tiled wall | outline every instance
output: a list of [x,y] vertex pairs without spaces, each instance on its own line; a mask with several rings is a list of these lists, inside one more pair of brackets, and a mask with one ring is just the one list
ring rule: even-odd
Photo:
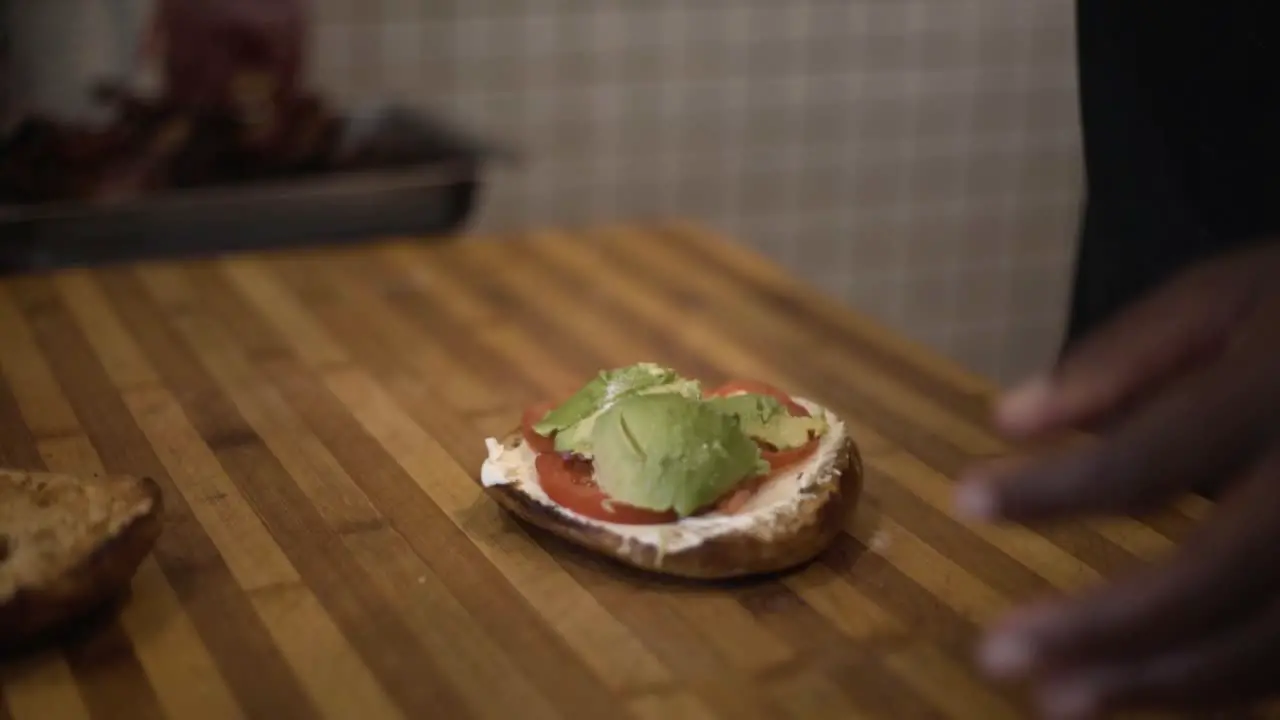
[[521,170],[497,175],[477,227],[492,231],[677,214],[707,221],[757,247],[839,298],[992,376],[1010,380],[1053,354],[1062,327],[1080,185],[1071,0],[313,0],[318,15],[312,66],[317,84],[345,102],[391,98],[428,104],[520,145],[529,161]]

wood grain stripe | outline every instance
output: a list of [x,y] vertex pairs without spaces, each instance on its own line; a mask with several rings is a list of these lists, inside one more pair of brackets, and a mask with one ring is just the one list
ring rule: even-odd
[[[22,316],[21,297],[14,297],[14,290],[20,291],[21,287],[38,288],[33,282],[13,287],[0,297],[0,328],[4,328],[4,342],[0,344],[0,363],[30,435],[35,440],[77,434],[79,424],[74,412],[46,361],[37,347],[32,328]],[[39,309],[32,307],[33,313]]]
[[[887,609],[910,624],[912,633],[930,637],[942,647],[967,653],[978,636],[978,624],[920,584],[882,555],[874,553],[863,543],[852,536],[845,534],[837,537],[833,545],[821,558],[822,563],[879,606]],[[885,541],[877,541],[877,546]]]
[[931,396],[949,398],[962,408],[976,411],[976,418],[985,417],[987,403],[993,389],[989,381],[866,317],[848,312],[812,288],[798,281],[762,256],[703,226],[687,223],[671,223],[664,232],[655,233],[660,241],[680,239],[688,252],[707,258],[712,264],[728,269],[742,284],[764,289],[771,302],[789,315],[797,323],[814,326],[819,336],[835,338],[845,342],[858,354],[872,358],[884,369],[893,370],[908,366],[921,375]]
[[[410,716],[433,709],[466,717],[471,714],[455,689],[444,682],[433,660],[418,643],[386,597],[376,591],[367,574],[342,543],[338,528],[334,528],[291,476],[246,416],[265,411],[253,399],[272,396],[272,390],[254,378],[250,366],[238,353],[237,338],[253,338],[248,328],[237,328],[233,334],[215,324],[207,304],[197,306],[187,286],[191,278],[178,271],[150,267],[139,278],[153,301],[166,310],[167,318],[191,352],[184,379],[185,387],[199,390],[204,399],[198,407],[179,400],[190,417],[203,415],[219,423],[199,430],[241,493],[252,503],[310,591],[295,588],[267,589],[255,596],[278,622],[295,622],[303,610],[312,614],[311,623],[299,622],[293,627],[300,631],[314,625],[315,654],[328,661],[311,667],[334,672],[324,683],[345,682],[360,690],[347,689],[345,698],[355,706],[382,707],[387,714],[394,713],[383,693]],[[267,358],[277,355],[274,345],[262,345],[257,349]],[[308,606],[313,593],[320,606]]]
[[944,715],[926,699],[914,693],[910,686],[884,667],[876,652],[850,653],[842,659],[838,667],[828,671],[847,680],[842,688],[854,703],[855,713],[877,718],[918,718],[922,720],[944,719]]
[[[686,235],[679,229],[669,232],[639,232],[623,229],[601,233],[622,236],[627,249],[639,256],[657,260],[679,256],[679,263],[662,262],[665,268],[686,276],[697,274],[708,284],[708,296],[727,301],[749,295],[752,305],[760,307],[769,323],[798,336],[823,338],[823,347],[810,349],[822,357],[831,357],[830,349],[838,350],[841,361],[849,363],[863,373],[880,378],[879,386],[894,389],[893,396],[899,398],[928,398],[930,406],[940,406],[959,416],[965,426],[955,438],[960,441],[971,437],[971,432],[987,424],[990,411],[990,398],[986,393],[960,390],[958,385],[943,380],[921,367],[919,359],[927,356],[922,352],[891,352],[885,345],[869,342],[861,333],[851,332],[842,324],[830,321],[824,314],[811,312],[795,296],[740,271],[738,264],[714,252],[714,244],[698,234]],[[952,424],[945,416],[925,409],[922,419],[931,422]],[[975,434],[973,442],[987,444]]]
[[[890,371],[853,352],[833,353],[838,344],[828,342],[824,334],[787,316],[772,312],[761,287],[737,284],[728,269],[722,266],[704,264],[691,243],[669,244],[658,234],[618,230],[601,233],[599,248],[620,263],[643,267],[647,277],[660,276],[666,288],[678,288],[697,303],[698,309],[728,329],[747,330],[751,335],[775,348],[803,355],[811,368],[826,375],[842,374],[860,378],[860,394],[880,407],[893,409],[895,415],[906,416],[933,435],[946,437],[966,453],[991,454],[1001,450],[1004,444],[996,440],[978,422],[953,416],[949,410],[951,406],[935,400],[926,389],[918,388],[919,375],[900,376],[911,367],[901,361]],[[824,337],[823,343],[814,343],[814,337]]]
[[139,346],[135,343],[111,307],[89,270],[72,270],[49,278],[63,303],[76,319],[77,324],[112,384],[122,392],[137,388],[152,388],[160,386],[160,379]]
[[868,711],[859,708],[848,698],[848,692],[831,680],[827,674],[816,670],[804,670],[779,677],[770,677],[763,681],[766,692],[779,698],[780,717],[801,719],[833,716],[852,719],[876,717]]
[[[138,389],[128,391],[125,403],[154,448],[196,521],[205,529],[227,566],[221,564],[217,553],[201,561],[203,550],[187,554],[194,561],[180,571],[181,587],[190,587],[184,599],[193,616],[204,619],[203,637],[249,711],[315,713],[284,661],[303,666],[317,645],[312,635],[295,632],[274,620],[272,600],[260,593],[249,599],[235,585],[257,592],[296,585],[301,580],[288,562],[171,395],[161,388]],[[327,690],[314,674],[300,673],[321,703],[337,686],[329,685]],[[240,629],[245,622],[251,632],[240,638],[227,628]],[[313,599],[296,614],[303,616],[314,614]],[[321,635],[327,625],[318,624]]]
[[[1019,599],[1046,592],[1052,586],[1033,570],[1003,552],[993,552],[994,547],[981,536],[946,512],[933,507],[902,487],[895,477],[881,470],[883,463],[893,462],[891,458],[878,461],[866,468],[865,489],[878,498],[880,510],[910,529],[923,544],[941,551],[955,564],[996,592],[1008,598]],[[883,529],[884,534],[892,536],[893,530]]]
[[683,612],[683,602],[672,600],[653,586],[651,580],[621,573],[609,561],[549,538],[546,544],[561,546],[557,553],[559,564],[596,597],[658,657],[670,668],[678,679],[696,692],[721,715],[728,717],[766,718],[777,712],[777,706],[772,699],[757,693],[750,683],[750,677],[717,649],[716,644],[699,642],[699,637],[706,637],[707,631],[690,613]]
[[[154,558],[148,558],[139,568],[134,578],[130,599],[120,607],[118,621],[128,637],[164,712],[169,717],[222,719],[242,717],[241,711]],[[41,442],[41,452],[50,471],[73,474],[107,472],[88,438],[82,435]],[[130,687],[123,684],[112,684],[112,692],[125,693],[120,700],[128,708]],[[109,674],[102,680],[110,685],[115,680]],[[121,708],[117,707],[108,716],[119,716]]]
[[[349,364],[351,354],[331,338],[315,321],[298,298],[284,289],[258,264],[249,259],[231,258],[218,265],[236,292],[243,296],[283,340],[287,341],[295,355],[308,367],[319,370]],[[449,374],[454,383],[464,383],[471,376],[467,373]],[[448,372],[459,368],[449,367]]]
[[[450,281],[423,288],[424,295],[439,312],[453,309],[446,299],[464,297],[472,304],[483,302],[488,315],[503,318],[498,322],[471,327],[471,331],[479,336],[502,360],[509,374],[528,376],[543,395],[553,397],[567,395],[581,385],[587,367],[592,364],[590,358],[574,357],[569,365],[565,363],[564,354],[556,351],[568,339],[554,330],[537,314],[528,312],[509,292],[484,272],[468,274],[469,282],[465,285],[452,281],[464,266],[460,253],[468,249],[459,247],[457,252],[431,258],[432,263],[422,263],[418,267],[440,265],[440,278]],[[460,316],[454,319],[465,323],[465,318]]]
[[[5,708],[14,720],[39,720],[50,717],[78,720],[90,717],[81,697],[70,669],[59,652],[47,650],[19,659],[0,659],[0,687],[5,688]],[[43,465],[36,441],[25,422],[12,389],[10,356],[5,350],[8,342],[0,342],[0,454],[4,467],[38,469]],[[9,328],[13,327],[22,332],[12,321],[17,316],[0,307],[0,331],[6,339],[12,337]],[[7,299],[0,297],[0,305],[7,304]]]
[[480,243],[450,254],[458,273],[487,276],[489,280],[477,287],[490,303],[504,302],[517,309],[513,313],[550,347],[560,349],[557,355],[562,365],[572,359],[571,369],[581,378],[588,377],[606,367],[625,366],[660,356],[676,369],[698,377],[708,384],[721,380],[702,359],[680,350],[651,328],[622,323],[610,314],[596,285],[579,282],[567,286],[557,281],[557,270],[547,266],[529,250],[531,242]]
[[[173,479],[176,490],[185,501],[193,519],[208,537],[237,586],[251,592],[261,589],[300,583],[302,579],[274,540],[252,506],[231,480],[173,395],[164,388],[139,388],[126,392],[125,402],[138,425],[154,448],[160,462]],[[198,566],[189,569],[200,573],[206,568]]]
[[[800,690],[808,690],[823,698],[831,709],[839,709],[841,716],[863,712],[882,713],[889,708],[865,705],[867,699],[856,691],[857,686],[864,683],[897,683],[873,660],[877,650],[889,643],[865,643],[833,632],[828,621],[788,588],[774,582],[748,585],[734,593],[762,625],[785,637],[791,638],[804,660],[778,672],[767,673],[765,682],[780,698],[780,706],[787,712],[808,706],[813,700],[800,696]],[[930,715],[926,707],[919,716]]]
[[[476,344],[465,327],[453,324],[436,312],[413,313],[408,322],[390,314],[368,312],[369,303],[382,300],[394,304],[413,303],[415,282],[426,281],[401,278],[380,288],[380,297],[351,292],[346,286],[341,293],[326,292],[323,302],[308,301],[309,287],[332,278],[319,261],[274,263],[268,273],[264,267],[257,270],[266,274],[253,277],[254,285],[271,286],[273,276],[289,279],[288,289],[275,282],[273,292],[284,298],[294,298],[300,312],[303,306],[313,313],[324,312],[334,321],[358,333],[368,328],[379,330],[375,335],[362,338],[362,342],[380,342],[380,362],[402,362],[428,380],[434,390],[454,406],[473,412],[491,409],[520,391],[498,364],[490,361],[482,354],[478,361],[469,354],[470,362],[460,363],[445,345],[469,348]],[[228,274],[235,278],[246,273],[245,263],[228,266]],[[413,329],[427,327],[426,342]],[[353,264],[369,262],[361,256],[347,261]],[[270,311],[262,306],[263,314]]]
[[38,452],[36,439],[24,420],[18,399],[11,385],[8,366],[4,365],[3,352],[0,350],[0,462],[6,468],[37,468],[41,466],[42,460]]
[[158,564],[153,560],[149,560],[140,567],[133,584],[132,600],[122,611],[121,622],[128,635],[134,639],[134,646],[167,717],[218,720],[246,717],[191,620]]
[[[260,626],[219,559],[219,555],[197,525],[146,440],[112,390],[110,383],[68,314],[54,298],[45,297],[36,301],[54,327],[48,333],[50,358],[56,360],[70,396],[84,402],[93,401],[80,414],[84,421],[84,429],[107,470],[153,476],[161,485],[166,497],[166,529],[158,542],[154,554],[220,664],[220,668],[234,688],[242,688],[244,698],[274,698],[263,710],[291,710],[306,718],[306,702],[292,703],[294,683],[286,670],[273,662],[274,652]],[[252,673],[243,662],[243,657],[256,657]],[[260,692],[268,687],[276,691],[271,694]],[[250,713],[256,706],[245,707]]]
[[[975,565],[984,565],[993,547],[1037,574],[1056,589],[1068,590],[1080,588],[1097,580],[1099,576],[1095,570],[1039,535],[1024,528],[1009,528],[980,523],[964,525],[968,530],[986,541],[984,560],[974,560]],[[903,497],[904,492],[913,495],[930,508],[934,517],[945,517],[947,522],[937,521],[939,525],[958,524],[950,513],[951,482],[908,454],[900,453],[871,458],[867,462],[878,480],[882,475],[892,478],[893,482],[881,484],[879,493],[884,503],[886,495],[892,495],[904,502],[913,502]],[[1025,595],[1027,590],[1045,590],[1044,583],[1023,578],[1018,587],[1006,587],[1006,592],[1016,595]],[[994,580],[994,587],[1007,586],[1003,580]],[[1011,575],[1018,575],[1018,571],[1005,571]]]
[[[503,707],[521,707],[530,717],[553,716],[555,711],[536,688],[510,666],[485,633],[467,616],[450,596],[439,602],[410,611],[404,605],[401,614],[421,621],[413,627],[440,664],[440,670],[474,707],[481,711],[500,698]],[[334,464],[324,483],[331,488],[339,484],[359,493],[358,503],[377,513],[362,490],[357,490],[351,478],[386,474],[392,460],[360,432],[354,419],[332,394],[297,363],[282,359],[262,364],[260,370],[307,427],[292,427],[281,436],[316,442],[306,454],[310,459],[325,458]],[[422,596],[422,585],[441,582],[393,528],[395,518],[376,515],[378,523],[344,533],[344,541],[368,561],[365,566],[391,597]],[[213,307],[226,327],[245,328],[259,322],[247,306],[208,276],[197,283],[221,299]],[[401,567],[398,584],[390,577],[376,575],[378,566],[391,563]],[[317,488],[307,493],[320,508],[326,505]],[[305,467],[288,468],[295,479],[308,471]],[[440,626],[443,619],[453,615],[448,631]],[[344,518],[344,523],[358,523],[355,518]],[[346,375],[348,371],[334,370],[334,375]],[[348,508],[356,499],[347,498]]]
[[[453,276],[440,264],[440,255],[431,262],[414,263],[407,276],[412,284],[387,297],[403,317],[419,325],[427,335],[445,344],[448,351],[467,364],[485,368],[499,387],[516,377],[527,387],[539,389],[540,394],[556,395],[574,390],[579,378],[555,370],[555,362],[546,346],[530,338],[515,319],[498,309],[477,307],[472,293],[462,280]],[[361,261],[360,270],[382,279],[374,287],[386,287],[404,275],[399,270],[403,261],[393,254],[379,263]]]
[[[387,457],[374,450],[362,451],[361,458],[381,457],[382,472],[361,474],[362,486],[421,556],[429,561],[452,592],[491,630],[494,638],[544,690],[564,703],[607,706],[609,699],[572,669],[586,667],[567,653],[566,640],[610,686],[665,684],[671,679],[664,667],[645,652],[546,557],[508,551],[508,543],[490,540],[511,529],[497,513],[482,521],[471,508],[480,495],[468,471],[454,465],[450,457],[426,457],[423,467],[434,481],[421,487],[408,470],[420,467],[415,462],[402,469],[406,457],[417,457],[437,436],[412,427],[413,420],[403,418],[386,430],[395,438],[409,432],[422,439],[409,442],[406,456]],[[395,419],[401,411],[389,416],[369,404],[372,399],[387,397],[387,392],[360,373],[332,373],[325,378],[326,387],[299,387],[294,397],[324,401],[333,391],[358,421],[365,416]],[[444,401],[432,395],[418,375],[394,375],[405,379],[394,386],[394,394],[419,417],[442,418],[445,428],[465,431],[465,422],[449,419]],[[360,356],[376,352],[378,327],[345,323],[340,313],[322,308],[317,321]],[[421,516],[421,502],[409,502],[412,495],[424,490],[447,518]],[[364,429],[380,439],[385,422]],[[390,317],[397,313],[391,306],[375,306],[375,310]],[[445,546],[458,548],[458,553],[437,553],[432,549]],[[401,450],[403,441],[381,443],[390,450]],[[390,476],[401,481],[373,484],[376,479]],[[456,468],[446,475],[441,473],[445,466]],[[564,638],[548,631],[555,626]],[[408,325],[393,329],[413,332]]]
[[[203,378],[180,337],[157,310],[133,275],[113,272],[104,284],[107,296],[130,333],[174,394],[155,389],[131,392],[130,404],[182,486],[169,493],[197,508],[179,527],[208,529],[217,544],[183,548],[188,566],[171,575],[190,613],[203,616],[210,625],[200,631],[248,714],[281,713],[302,717],[343,712],[348,698],[363,699],[359,683],[350,691],[330,676],[342,666],[325,663],[324,650],[333,653],[335,631],[316,601],[273,590],[299,587],[301,577],[275,539],[269,525],[259,525],[260,505],[240,489],[231,476],[235,468],[217,453],[236,432],[224,403]],[[312,628],[276,622],[282,616],[311,619]],[[171,526],[161,538],[181,538]],[[241,591],[237,579],[253,592],[250,598]],[[225,438],[217,443],[205,443],[205,437]],[[247,629],[242,637],[227,631]]]
[[911,693],[925,699],[945,716],[954,720],[996,720],[1023,717],[1026,708],[1016,708],[1007,701],[992,694],[987,684],[970,671],[962,669],[935,647],[924,644],[914,644],[905,648],[894,650],[885,655],[884,662],[899,679],[911,688]]
[[879,637],[900,637],[907,632],[906,623],[896,614],[872,601],[843,580],[827,566],[819,562],[783,579],[784,584],[798,595],[812,610],[820,615],[838,632],[853,640],[863,641]]
[[631,715],[639,720],[702,720],[720,717],[704,704],[697,695],[691,692],[681,692],[672,694],[642,696],[632,700],[627,704]]
[[894,566],[962,616],[975,623],[985,623],[1010,605],[1010,600],[996,591],[976,577],[947,554],[949,548],[942,550],[927,543],[914,532],[884,514],[876,519],[874,529],[856,520],[849,532],[875,553],[884,557]]
[[[509,622],[498,624],[512,629],[514,638],[528,638],[528,632],[548,622],[597,674],[611,687],[666,685],[672,678],[664,666],[647,652],[575,582],[561,573],[550,556],[528,545],[512,525],[484,501],[468,474],[394,402],[393,398],[365,377],[350,375],[328,379],[328,388],[348,407],[369,436],[385,447],[398,471],[406,474],[441,507],[484,555],[472,572],[484,571],[489,562],[497,566],[519,592],[541,612],[543,618],[524,620],[530,625],[521,632]],[[571,662],[555,668],[559,676],[553,687],[567,693],[566,682],[576,684],[578,703],[607,702],[598,687],[569,672],[578,664]],[[555,651],[560,643],[544,635],[542,652]],[[526,665],[526,672],[538,674]]]
[[13,720],[44,720],[51,718],[74,720],[87,720],[91,716],[70,669],[59,653],[50,650],[16,660],[10,660],[0,665],[0,678],[4,682],[6,707]]
[[[671,336],[667,331],[644,320],[643,313],[638,313],[589,273],[579,272],[539,251],[551,244],[561,245],[569,238],[559,233],[543,232],[533,236],[533,242],[513,242],[503,245],[500,250],[515,267],[528,268],[528,273],[508,273],[512,283],[522,290],[522,297],[535,298],[529,301],[546,303],[543,311],[554,317],[570,319],[579,330],[577,343],[588,343],[597,355],[610,357],[613,365],[626,363],[625,358],[658,359],[689,377],[696,377],[709,386],[729,380],[721,369]],[[516,276],[525,274],[538,280],[538,285]],[[481,254],[481,261],[489,260],[494,251]]]
[[[51,419],[41,411],[50,409],[58,418],[44,427],[57,427],[57,437],[79,435],[78,415],[83,416],[101,409],[82,406],[77,409],[66,397],[84,388],[80,377],[66,373],[67,363],[83,352],[83,346],[75,345],[74,329],[58,311],[56,300],[43,296],[44,286],[22,283],[10,286],[8,293],[0,294],[0,336],[5,337],[11,356],[23,358],[17,378],[6,375],[9,382],[31,382],[30,393],[25,399],[24,416],[38,418],[37,427]],[[120,627],[118,617],[109,617],[93,633],[75,633],[62,644],[63,653],[91,716],[112,717],[132,700],[131,711],[141,718],[158,718],[163,716],[158,701],[127,635]],[[42,437],[36,434],[37,453]],[[38,469],[46,469],[42,456]],[[13,365],[5,361],[6,370]]]

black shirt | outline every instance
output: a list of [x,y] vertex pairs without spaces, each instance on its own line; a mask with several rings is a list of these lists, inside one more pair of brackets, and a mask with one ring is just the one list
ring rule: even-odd
[[1068,339],[1075,339],[1175,272],[1199,260],[1246,243],[1280,235],[1280,36],[1276,33],[1280,7],[1274,0],[1078,0],[1079,75],[1087,189]]

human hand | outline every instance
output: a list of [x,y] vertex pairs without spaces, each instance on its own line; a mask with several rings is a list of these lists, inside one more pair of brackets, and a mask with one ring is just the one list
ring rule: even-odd
[[1011,438],[1030,439],[1106,421],[1096,439],[1048,454],[976,468],[958,485],[957,508],[968,516],[1028,523],[1091,514],[1121,514],[1148,511],[1211,480],[1223,483],[1221,500],[1205,523],[1166,560],[1072,598],[1055,599],[1018,609],[996,624],[979,647],[979,662],[994,678],[1030,680],[1040,710],[1050,718],[1092,718],[1112,709],[1219,706],[1256,700],[1280,688],[1280,564],[1271,554],[1280,548],[1280,243],[1271,243],[1203,265],[1167,284],[1071,351],[1053,372],[1011,393],[998,407],[996,425]]
[[164,70],[166,97],[179,105],[204,109],[229,107],[245,104],[247,95],[253,95],[252,102],[262,102],[264,93],[274,98],[290,96],[299,83],[305,50],[308,0],[159,0],[151,50],[160,56]]

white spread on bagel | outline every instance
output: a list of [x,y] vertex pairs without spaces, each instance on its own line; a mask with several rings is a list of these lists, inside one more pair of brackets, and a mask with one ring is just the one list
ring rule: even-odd
[[716,513],[686,517],[672,523],[641,525],[611,523],[584,516],[554,502],[542,489],[535,467],[536,454],[522,442],[515,448],[508,448],[494,438],[487,438],[488,457],[481,468],[481,480],[485,486],[511,485],[530,498],[573,521],[603,528],[629,542],[653,546],[663,553],[674,553],[696,547],[717,536],[732,532],[748,532],[764,540],[770,539],[797,510],[805,489],[819,485],[829,478],[846,438],[846,428],[836,415],[816,403],[797,397],[795,401],[817,417],[824,417],[828,425],[815,451],[802,462],[778,472],[757,490],[742,509],[731,515]]

